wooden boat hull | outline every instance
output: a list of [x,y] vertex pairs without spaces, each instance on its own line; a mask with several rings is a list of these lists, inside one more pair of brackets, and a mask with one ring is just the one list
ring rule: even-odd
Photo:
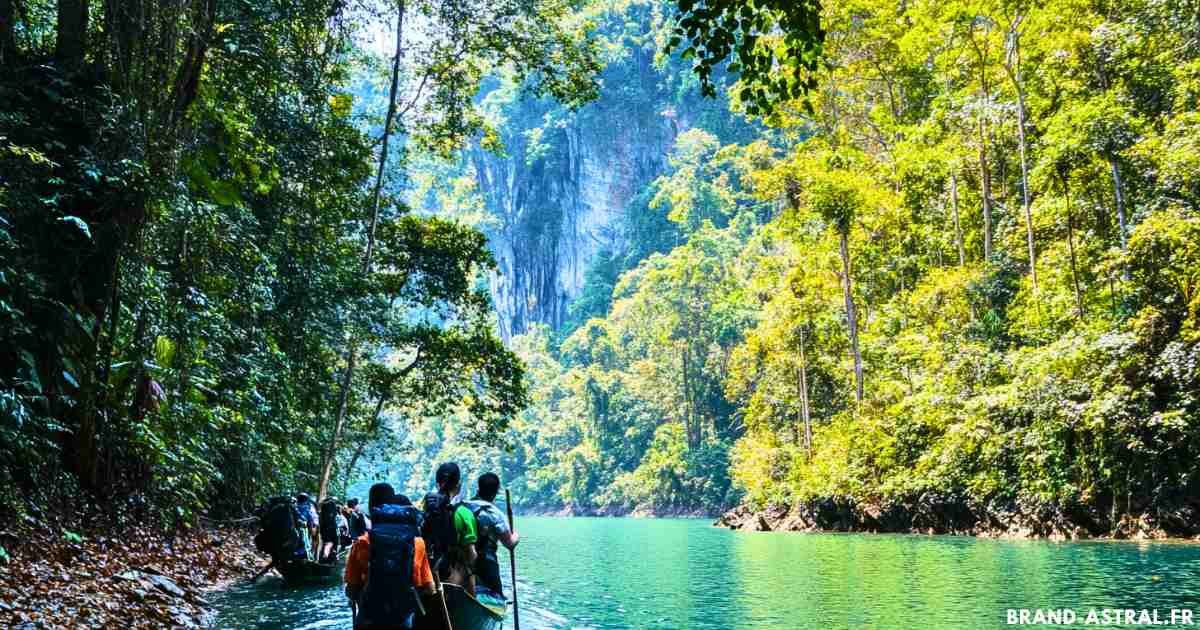
[[[456,585],[443,583],[449,615],[453,630],[499,630],[506,615],[506,607],[502,608],[487,606],[469,594],[462,588]],[[418,618],[416,626],[419,630],[445,630],[444,616],[440,608],[441,603],[436,596],[423,598],[426,614]]]
[[502,625],[507,608],[496,608],[485,605],[460,587],[452,584],[442,584],[446,594],[446,600],[454,630],[498,630]]
[[318,585],[327,585],[342,580],[344,559],[339,557],[333,564],[322,564],[307,560],[295,561],[276,567],[278,571],[288,585],[293,586]]

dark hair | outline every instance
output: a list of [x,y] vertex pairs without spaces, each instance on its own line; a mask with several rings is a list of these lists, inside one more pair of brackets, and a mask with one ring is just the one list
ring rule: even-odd
[[297,494],[295,498],[297,502],[302,502],[310,500],[310,496],[306,493],[300,492],[302,493]]
[[500,479],[495,473],[488,472],[481,475],[478,479],[478,488],[477,495],[482,499],[489,501],[493,501],[498,493],[500,485]]
[[346,505],[348,507],[353,508],[357,506],[359,502],[359,498],[354,497],[347,500]]
[[370,487],[368,497],[368,505],[370,509],[386,504],[395,496],[394,488],[389,484],[385,482],[381,482],[375,484]]
[[410,499],[406,495],[402,494],[396,494],[388,503],[392,505],[409,506],[413,505]]
[[453,462],[448,462],[439,466],[436,473],[436,482],[439,490],[445,490],[453,488],[459,484],[461,477],[461,472],[459,466]]

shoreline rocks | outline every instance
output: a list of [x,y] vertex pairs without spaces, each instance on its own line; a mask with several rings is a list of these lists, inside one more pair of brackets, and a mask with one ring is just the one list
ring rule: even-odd
[[903,500],[860,503],[845,499],[826,498],[798,502],[792,505],[770,505],[758,511],[744,505],[722,514],[713,525],[744,531],[841,532],[943,534],[1005,539],[1083,540],[1088,539],[1148,540],[1182,539],[1200,540],[1200,506],[1190,504],[1120,515],[1115,520],[1090,505],[1052,505],[1011,502],[983,503],[955,495],[926,493]]

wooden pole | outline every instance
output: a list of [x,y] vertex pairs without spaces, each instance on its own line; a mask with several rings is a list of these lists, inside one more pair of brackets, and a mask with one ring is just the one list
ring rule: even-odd
[[444,588],[442,584],[436,568],[432,572],[435,585],[437,589],[437,593],[443,615],[444,626],[446,630],[453,630],[453,628],[446,601]]
[[[510,561],[514,614],[514,629],[519,630],[519,609],[517,593],[517,573],[515,557],[515,550],[510,547]],[[508,489],[505,488],[507,514],[510,527],[515,533],[515,524],[512,506],[511,495]]]
[[269,564],[249,579],[247,583],[252,584],[259,578],[275,567],[275,562],[273,559]]

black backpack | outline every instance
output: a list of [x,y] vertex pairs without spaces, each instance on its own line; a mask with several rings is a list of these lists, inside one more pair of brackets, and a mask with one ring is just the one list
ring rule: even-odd
[[319,515],[319,525],[322,532],[331,531],[336,531],[336,520],[338,512],[338,504],[334,498],[329,498],[320,504]]
[[286,556],[295,550],[301,543],[297,531],[297,523],[294,508],[291,497],[282,496],[269,499],[265,510],[260,518],[260,530],[254,539],[256,549],[275,558]]
[[368,535],[370,540],[367,582],[358,600],[359,608],[356,627],[409,627],[418,606],[416,593],[413,588],[412,577],[415,551],[414,538],[418,533],[419,513],[414,507],[388,504],[371,511],[373,527]]
[[367,531],[366,516],[355,509],[348,518],[351,536],[356,538],[358,536]]
[[427,494],[424,501],[423,521],[421,527],[421,534],[426,543],[431,560],[436,564],[440,559],[446,557],[449,551],[457,542],[457,534],[455,530],[453,521],[454,513],[459,504],[452,502],[450,498],[436,493]]

